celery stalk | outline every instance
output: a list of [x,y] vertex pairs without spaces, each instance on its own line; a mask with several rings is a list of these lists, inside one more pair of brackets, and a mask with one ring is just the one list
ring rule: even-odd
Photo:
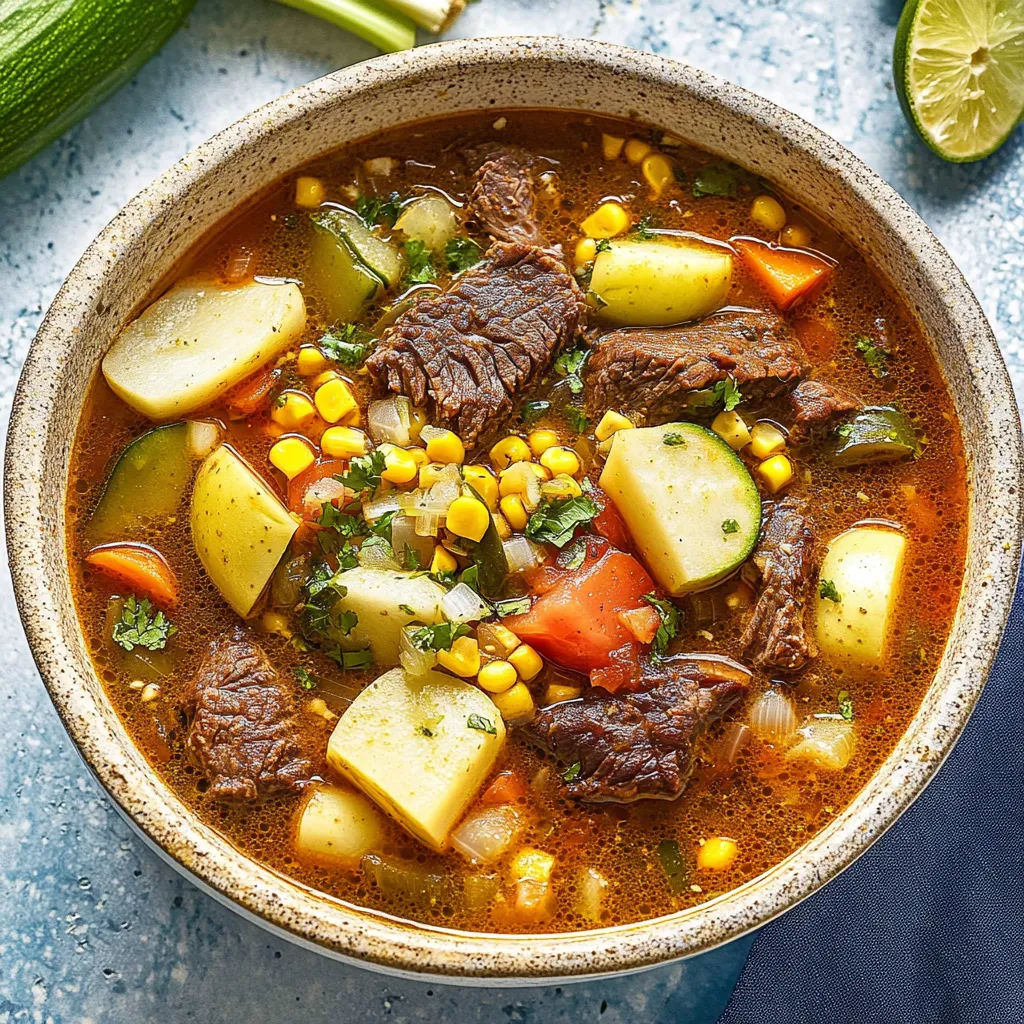
[[409,18],[371,0],[277,0],[282,3],[325,20],[355,34],[385,52],[395,52],[415,46],[415,25]]
[[433,33],[440,33],[446,30],[465,8],[467,0],[386,0],[398,12],[411,18],[418,26]]

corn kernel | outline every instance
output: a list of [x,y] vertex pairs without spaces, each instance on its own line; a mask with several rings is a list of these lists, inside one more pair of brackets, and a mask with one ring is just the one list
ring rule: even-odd
[[316,177],[300,176],[296,182],[295,201],[298,206],[313,209],[319,207],[325,198],[325,189],[322,181]]
[[499,473],[499,493],[501,497],[513,494],[524,495],[530,492],[531,477],[535,475],[535,470],[543,467],[536,467],[534,463],[520,462]]
[[726,837],[713,837],[708,839],[698,848],[696,860],[697,869],[718,870],[726,870],[733,864],[738,853],[738,847],[735,841]]
[[581,687],[557,683],[551,683],[546,688],[544,692],[544,705],[547,706],[554,704],[576,699],[583,693]]
[[549,916],[552,911],[552,897],[550,881],[555,865],[555,857],[543,851],[528,847],[521,850],[514,858],[511,865],[512,877],[516,885],[515,910],[522,917],[533,920]]
[[626,141],[624,137],[620,137],[602,133],[601,139],[602,143],[602,151],[604,159],[608,161],[617,160],[621,154]]
[[582,489],[577,481],[566,474],[560,474],[551,480],[543,483],[541,487],[542,497],[548,500],[557,500],[581,496]]
[[320,438],[321,448],[325,455],[335,458],[342,458],[349,459],[364,455],[367,449],[367,438],[364,432],[356,428],[341,426],[335,426],[327,429]]
[[527,440],[531,451],[534,457],[538,457],[550,448],[558,445],[559,440],[556,432],[549,429],[538,429],[531,432],[528,436]]
[[756,469],[771,492],[776,493],[780,490],[793,478],[793,468],[789,459],[783,455],[776,455],[761,463]]
[[634,424],[627,417],[613,410],[607,410],[595,429],[595,437],[598,442],[606,440],[620,430],[633,428]]
[[656,196],[660,196],[668,186],[676,181],[672,163],[667,157],[660,153],[655,152],[648,155],[643,159],[641,167],[643,176]]
[[451,649],[447,651],[439,651],[437,655],[437,661],[439,665],[456,675],[465,678],[475,677],[480,670],[480,653],[476,639],[466,636],[454,639]]
[[446,526],[450,531],[458,536],[478,542],[483,538],[491,521],[490,515],[486,506],[472,497],[462,497],[455,499],[449,507],[446,519]]
[[441,464],[430,463],[420,467],[418,473],[418,486],[425,490],[430,488],[441,479],[441,474],[445,467]]
[[589,237],[585,237],[578,242],[575,249],[575,265],[578,269],[593,260],[596,256],[596,242],[594,238]]
[[426,451],[420,448],[408,448],[406,450],[416,463],[418,470],[430,464]]
[[309,382],[313,389],[315,390],[330,381],[340,379],[340,375],[335,370],[327,370],[315,377]]
[[301,429],[311,422],[316,415],[316,410],[307,396],[299,392],[288,392],[282,394],[271,410],[271,420],[288,431]]
[[507,690],[492,695],[492,700],[506,722],[524,722],[532,718],[535,711],[534,701],[529,689],[523,682],[517,682]]
[[480,668],[477,677],[477,682],[482,688],[490,693],[503,693],[515,685],[517,681],[517,671],[508,661],[500,660],[495,660]]
[[780,234],[780,241],[783,245],[800,248],[810,246],[812,239],[811,233],[807,227],[798,223],[787,224]]
[[528,517],[520,494],[508,494],[500,500],[500,510],[512,529],[522,531],[528,522]]
[[636,164],[640,164],[647,156],[653,152],[653,147],[647,142],[634,137],[627,140],[624,146],[624,152],[627,160],[631,163]]
[[543,483],[543,482],[551,479],[552,475],[550,470],[543,466],[533,463],[528,463],[529,468],[538,479]]
[[457,464],[461,465],[465,458],[465,448],[460,437],[450,430],[445,430],[442,435],[431,437],[426,444],[426,452],[431,461],[446,464]]
[[750,433],[750,452],[755,458],[762,460],[783,450],[786,444],[786,436],[781,430],[769,421],[760,421],[755,423]]
[[490,627],[491,631],[503,648],[502,656],[507,658],[507,654],[516,649],[520,644],[519,638],[508,628],[499,623]]
[[270,462],[290,480],[309,467],[315,460],[315,454],[309,444],[303,438],[292,436],[282,438],[271,447],[269,454]]
[[261,627],[265,632],[277,634],[289,639],[293,635],[290,625],[290,621],[288,617],[279,612],[273,611],[265,611],[261,618]]
[[458,567],[458,563],[453,555],[440,545],[437,545],[434,550],[429,571],[434,574],[455,572]]
[[540,457],[540,464],[554,475],[564,474],[572,476],[580,471],[580,463],[578,457],[572,449],[564,447],[554,447],[546,450]]
[[734,411],[722,411],[716,416],[711,425],[712,430],[717,434],[734,450],[740,450],[752,440],[750,432],[741,416]]
[[527,682],[535,678],[543,668],[543,660],[534,648],[527,644],[520,644],[508,657],[508,661],[513,665],[521,679]]
[[322,372],[328,367],[328,361],[317,348],[310,346],[304,346],[299,349],[296,364],[298,373],[302,376],[311,376]]
[[341,425],[347,426],[360,427],[362,419],[361,411],[358,406],[347,414],[339,421]]
[[358,406],[347,384],[339,378],[335,378],[318,387],[314,396],[317,411],[324,420],[329,423],[336,423]]
[[381,473],[381,478],[396,484],[405,484],[416,478],[418,474],[419,468],[411,453],[401,448],[391,447],[384,453],[384,469]]
[[463,472],[463,478],[477,493],[492,512],[498,508],[498,484],[494,475],[487,467],[480,465],[465,466]]
[[610,238],[620,234],[628,228],[630,222],[629,217],[624,208],[618,202],[610,201],[602,204],[580,224],[583,234],[595,239]]
[[781,204],[774,197],[767,195],[759,195],[753,200],[750,213],[751,218],[757,226],[768,232],[776,233],[782,230],[786,223],[786,213]]
[[530,460],[530,449],[523,439],[514,435],[510,435],[495,444],[490,450],[489,456],[496,470],[503,470],[515,463]]

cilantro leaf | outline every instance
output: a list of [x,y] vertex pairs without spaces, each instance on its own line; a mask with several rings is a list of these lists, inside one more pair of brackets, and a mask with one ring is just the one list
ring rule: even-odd
[[355,201],[355,211],[368,227],[381,223],[393,227],[398,218],[403,200],[398,192],[392,192],[388,198],[359,195]]
[[153,606],[148,599],[139,599],[134,595],[130,595],[123,603],[121,617],[114,625],[112,631],[112,640],[129,653],[137,646],[153,651],[164,649],[169,638],[177,632],[177,628],[166,617],[162,611],[153,612]]
[[470,633],[470,628],[463,623],[443,622],[422,627],[410,633],[410,639],[414,647],[421,651],[446,651],[450,650],[455,640]]
[[467,719],[467,726],[468,728],[484,732],[490,735],[497,735],[497,731],[493,722],[489,719],[481,715],[475,713],[469,715]]
[[349,471],[334,477],[358,495],[368,491],[371,498],[381,484],[381,474],[385,468],[385,458],[383,450],[377,449],[368,455],[354,458],[349,462]]
[[606,238],[603,238],[596,241],[596,254],[602,254],[600,253],[611,251],[612,246],[610,240]]
[[525,535],[532,540],[544,543],[550,543],[559,548],[564,547],[573,537],[578,526],[588,524],[600,513],[600,509],[594,500],[586,496],[580,496],[544,502],[530,518],[525,528]]
[[307,690],[311,690],[317,688],[317,680],[313,673],[304,667],[300,666],[294,666],[292,672],[302,689]]
[[715,163],[706,166],[697,173],[692,184],[692,195],[697,198],[707,196],[735,196],[738,185],[738,176],[736,170],[727,164]]
[[655,594],[651,593],[643,596],[643,599],[653,606],[658,612],[661,622],[656,633],[652,646],[652,657],[659,657],[664,654],[670,643],[678,633],[680,624],[680,613],[678,609],[671,601],[658,598]]
[[532,426],[550,410],[552,404],[548,401],[531,401],[523,404],[520,413],[520,418],[525,426]]
[[585,434],[590,425],[590,420],[581,409],[571,406],[567,406],[563,411],[564,417],[574,431],[578,434]]
[[421,568],[420,558],[418,552],[406,544],[400,560],[404,569],[408,571],[413,572]]
[[445,259],[448,270],[453,274],[461,272],[477,264],[482,259],[482,249],[477,243],[468,238],[462,237],[457,237],[449,240],[445,247]]
[[556,360],[554,366],[556,373],[567,378],[570,391],[574,394],[582,393],[584,387],[580,374],[584,364],[589,355],[589,350],[585,348],[573,348],[562,353]]
[[340,667],[346,670],[364,670],[373,666],[374,662],[372,651],[368,649],[360,649],[353,651],[340,651],[340,659],[335,654],[335,660],[339,662]]
[[841,603],[842,598],[832,580],[822,579],[819,583],[819,598],[829,600],[836,604]]
[[648,240],[654,237],[655,233],[652,229],[656,226],[654,218],[651,214],[644,214],[634,228],[635,235],[642,240]]
[[721,402],[725,411],[732,411],[743,400],[743,396],[734,379],[730,376],[724,380],[716,382],[713,388],[714,397]]
[[497,615],[501,618],[508,616],[528,613],[532,604],[532,599],[528,596],[513,598],[495,602],[493,607]]
[[580,568],[585,560],[587,551],[587,542],[585,538],[581,537],[574,541],[559,554],[557,562],[560,567],[572,570]]
[[576,761],[569,766],[561,775],[561,778],[567,783],[575,781],[581,773],[582,768],[582,764],[580,761]]
[[837,693],[837,698],[840,714],[845,721],[852,721],[854,718],[854,709],[853,702],[847,690],[842,690]]
[[855,348],[861,354],[868,369],[875,378],[882,379],[888,375],[888,365],[891,355],[886,349],[878,345],[869,337],[859,334],[855,339]]
[[437,272],[433,262],[431,252],[423,242],[417,239],[411,239],[405,243],[404,249],[408,265],[405,280],[409,284],[428,283],[435,280],[437,276]]
[[357,368],[361,366],[376,340],[367,331],[349,322],[339,329],[326,332],[317,342],[317,346],[324,357],[349,368]]
[[317,534],[317,540],[321,550],[326,554],[342,552],[346,547],[352,548],[348,542],[355,538],[365,536],[370,532],[370,528],[362,517],[341,512],[330,502],[324,502],[321,507],[321,513],[316,522],[323,528]]
[[729,535],[737,533],[739,530],[739,525],[738,520],[730,518],[723,521],[721,526],[723,534]]
[[679,432],[670,432],[663,435],[662,442],[665,446],[674,447],[681,446],[685,446],[686,442],[685,438]]

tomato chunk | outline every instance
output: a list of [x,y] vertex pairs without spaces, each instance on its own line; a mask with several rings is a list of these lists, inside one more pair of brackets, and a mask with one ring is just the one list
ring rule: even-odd
[[324,503],[331,501],[339,505],[344,503],[338,499],[344,498],[345,489],[334,477],[346,472],[348,468],[348,461],[340,459],[327,459],[314,464],[292,479],[288,485],[288,504],[289,510],[301,516],[308,522],[315,522],[319,517]]
[[601,510],[592,522],[593,529],[599,534],[609,540],[614,548],[631,553],[635,550],[631,535],[616,505],[604,491],[595,487],[589,494]]

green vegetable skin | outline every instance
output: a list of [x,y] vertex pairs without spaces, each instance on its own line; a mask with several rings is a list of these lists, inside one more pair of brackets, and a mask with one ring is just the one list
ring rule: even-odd
[[0,176],[9,173],[72,126],[128,79],[163,45],[192,9],[195,0],[0,0]]

